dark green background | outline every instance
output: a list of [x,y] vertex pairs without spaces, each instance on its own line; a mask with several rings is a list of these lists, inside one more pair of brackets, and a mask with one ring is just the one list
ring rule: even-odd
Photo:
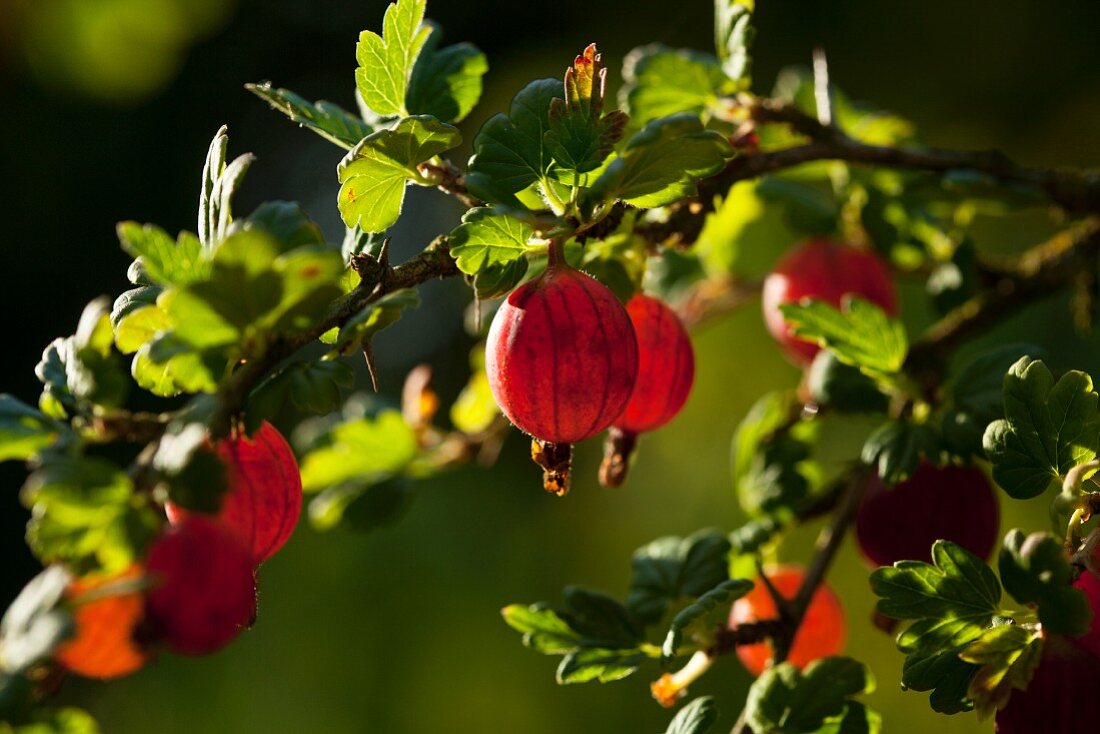
[[[525,650],[499,619],[498,608],[512,601],[555,600],[566,582],[624,593],[631,550],[656,536],[739,522],[728,475],[728,445],[733,429],[757,394],[798,379],[765,337],[755,304],[697,335],[699,370],[694,396],[677,422],[645,441],[630,485],[613,493],[595,487],[596,446],[581,449],[575,492],[562,501],[543,494],[521,438],[511,438],[495,471],[467,470],[428,484],[399,526],[370,536],[320,535],[303,525],[286,550],[263,569],[260,623],[225,652],[201,661],[166,657],[127,681],[107,685],[73,680],[61,698],[91,708],[108,732],[526,732],[658,732],[670,717],[649,699],[647,673],[620,683],[558,689],[552,681],[554,662]],[[0,309],[7,331],[0,387],[32,402],[38,393],[33,370],[41,348],[55,336],[71,333],[83,304],[97,295],[122,291],[127,260],[117,247],[112,227],[119,218],[156,222],[171,230],[194,227],[199,175],[206,146],[219,124],[230,124],[231,152],[260,155],[237,204],[241,211],[270,198],[300,199],[335,239],[336,148],[285,122],[242,89],[245,82],[269,79],[309,96],[350,104],[357,31],[380,26],[384,2],[330,0],[8,0],[0,5],[0,165],[4,179]],[[827,49],[833,78],[852,96],[897,111],[915,122],[927,142],[944,146],[1000,148],[1025,162],[1086,166],[1100,164],[1100,5],[1091,0],[1021,1],[758,0],[755,87],[766,92],[781,66],[806,62],[815,43]],[[462,126],[466,139],[530,77],[559,75],[573,54],[597,40],[617,86],[620,60],[631,47],[652,41],[709,49],[712,11],[707,1],[436,2],[428,7],[451,41],[471,40],[487,52],[491,68],[482,104]],[[853,622],[848,649],[874,666],[881,690],[871,698],[887,717],[887,731],[983,732],[972,715],[934,720],[922,695],[897,692],[900,659],[889,640],[865,624],[871,605],[864,568],[847,547],[831,577]],[[403,373],[418,360],[435,363],[445,395],[464,379],[463,288],[450,282],[428,287],[426,305],[377,345],[387,394],[396,394]],[[1,602],[11,598],[36,568],[19,539],[26,516],[16,500],[23,468],[0,465]],[[1046,344],[1056,367],[1100,368],[1094,344],[1076,340],[1058,298],[1001,332]],[[416,218],[394,234],[401,258],[454,224],[455,210],[429,191],[409,199]],[[748,679],[733,659],[723,660],[692,693],[716,693],[725,704],[722,731],[731,725]],[[1047,226],[1031,217],[987,229],[986,246],[1025,245]],[[1041,502],[1011,507],[1005,525],[1044,526],[1045,510]],[[905,306],[908,324],[917,328],[928,319],[918,284],[907,284]],[[800,534],[783,551],[784,560],[797,559],[812,535]]]

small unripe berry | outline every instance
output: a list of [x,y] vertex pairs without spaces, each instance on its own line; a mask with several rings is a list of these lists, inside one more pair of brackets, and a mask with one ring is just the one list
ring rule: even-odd
[[139,579],[142,574],[141,568],[135,566],[120,574],[107,577],[81,579],[71,582],[65,596],[76,605],[73,611],[74,634],[57,649],[54,657],[65,668],[84,677],[102,679],[116,678],[136,672],[145,663],[146,655],[133,638],[134,630],[143,617],[144,599],[138,590],[82,601],[82,596],[111,585]]
[[[231,436],[217,443],[216,452],[226,466],[228,487],[216,518],[240,536],[251,552],[254,565],[258,565],[269,558],[283,546],[292,534],[300,515],[302,506],[302,483],[297,463],[292,450],[283,436],[273,425],[265,421],[251,438],[242,434]],[[170,521],[176,524],[190,513],[169,502],[165,508]]]
[[255,583],[251,556],[238,537],[220,523],[200,515],[191,515],[165,531],[149,550],[145,569],[155,585],[149,592],[146,601],[146,615],[154,638],[163,640],[174,652],[189,655],[201,655],[220,649],[237,636],[241,630],[251,624],[255,616]]
[[[843,648],[846,635],[843,611],[839,601],[833,592],[822,583],[813,595],[787,657],[788,661],[801,668],[818,659],[839,653]],[[742,624],[778,618],[778,611],[768,589],[758,580],[752,590],[732,604],[728,628],[735,629]],[[770,641],[737,646],[735,653],[749,672],[756,676],[761,675],[775,652]],[[796,595],[805,575],[804,569],[796,566],[782,566],[766,571],[767,578],[783,598],[791,599]]]
[[922,461],[911,477],[893,487],[887,487],[877,476],[873,478],[855,519],[855,534],[862,554],[876,566],[889,566],[900,560],[930,561],[931,546],[938,540],[950,540],[983,559],[988,558],[998,540],[999,508],[994,488],[984,473],[977,468],[949,466],[941,468]]
[[686,402],[694,380],[694,354],[689,335],[676,313],[661,300],[639,293],[628,302],[627,311],[634,328],[638,344],[638,373],[630,399],[624,411],[613,423],[600,473],[600,482],[606,486],[618,486],[624,479],[637,434],[659,428],[676,416]]
[[543,274],[513,291],[496,312],[489,332],[486,350],[486,369],[492,394],[505,415],[519,428],[542,442],[572,443],[592,437],[607,428],[623,411],[630,397],[638,369],[637,343],[629,316],[611,291],[594,279],[569,266],[552,245],[549,265]]
[[804,299],[820,300],[839,307],[844,296],[850,294],[873,302],[892,315],[896,314],[897,302],[895,288],[886,265],[871,251],[843,245],[822,237],[808,240],[792,249],[765,279],[762,294],[763,313],[768,330],[792,360],[800,366],[809,365],[820,349],[816,344],[794,337],[780,310],[781,305],[800,302]]

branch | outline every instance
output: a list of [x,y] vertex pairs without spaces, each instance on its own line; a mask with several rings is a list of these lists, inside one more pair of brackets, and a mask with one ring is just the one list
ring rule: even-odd
[[698,237],[707,213],[713,210],[715,196],[724,194],[733,184],[814,161],[833,160],[863,165],[941,172],[956,170],[972,170],[991,176],[1002,184],[1030,186],[1042,191],[1050,200],[1071,214],[1100,213],[1100,172],[1027,167],[1017,163],[999,151],[962,151],[938,148],[899,147],[872,145],[855,140],[835,127],[825,125],[790,104],[767,99],[755,99],[739,103],[734,109],[744,109],[752,122],[784,124],[810,139],[806,144],[770,152],[742,152],[719,173],[698,183],[698,197],[689,204],[679,206],[665,222],[643,224],[642,233],[656,241],[670,240],[679,245],[691,244]]

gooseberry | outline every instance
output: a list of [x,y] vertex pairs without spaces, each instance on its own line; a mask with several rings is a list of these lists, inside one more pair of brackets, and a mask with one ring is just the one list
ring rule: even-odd
[[254,620],[256,596],[252,560],[248,550],[238,537],[223,525],[209,518],[196,514],[185,517],[176,525],[169,526],[150,548],[146,560],[146,568],[154,584],[146,598],[146,615],[153,637],[164,641],[170,649],[181,654],[198,655],[212,652],[226,645]]
[[[1073,639],[1076,643],[1100,657],[1100,579],[1089,570],[1085,570],[1072,585],[1084,593],[1093,612],[1089,629],[1083,636]],[[1094,557],[1094,565],[1100,561],[1100,551]]]
[[[269,558],[285,544],[296,526],[302,507],[302,483],[296,459],[287,441],[273,425],[265,420],[252,437],[239,433],[218,442],[215,450],[226,466],[228,487],[216,518],[240,536],[250,550],[254,566]],[[190,513],[169,501],[166,505],[166,512],[170,521],[176,524]]]
[[639,293],[632,297],[626,308],[637,338],[638,348],[638,373],[631,396],[623,413],[616,419],[611,427],[604,459],[600,472],[600,482],[606,486],[619,486],[625,477],[630,455],[639,433],[658,429],[676,416],[686,402],[694,380],[694,354],[688,333],[675,312],[659,299]]
[[910,478],[888,488],[877,476],[873,477],[855,519],[855,533],[861,553],[876,566],[889,566],[900,560],[929,561],[932,544],[938,540],[949,540],[982,558],[988,558],[998,540],[999,508],[995,491],[986,475],[978,468],[953,466],[937,467],[929,462],[921,462]]
[[[837,654],[842,650],[846,636],[843,611],[838,599],[828,587],[822,584],[815,590],[786,659],[801,668],[820,658]],[[763,620],[777,619],[778,613],[775,602],[765,585],[758,580],[753,589],[732,604],[729,620],[729,628],[734,631],[740,625]],[[774,656],[774,649],[770,641],[739,645],[735,651],[747,670],[755,676],[759,676]],[[766,571],[767,578],[782,597],[791,599],[795,596],[806,574],[801,567],[787,565]]]
[[1043,647],[1039,663],[1026,689],[1013,689],[1006,706],[998,711],[995,720],[996,734],[1036,734],[1040,732],[1078,732],[1095,731],[1100,717],[1100,658],[1074,641],[1057,635],[1045,635],[1043,641]]
[[[128,675],[141,668],[146,659],[146,654],[134,639],[134,631],[143,617],[144,601],[142,593],[135,589],[110,594],[110,586],[123,586],[142,577],[141,567],[133,566],[118,575],[87,577],[73,581],[66,590],[66,597],[73,606],[74,635],[57,648],[55,659],[68,670],[88,678],[111,679]],[[101,592],[108,595],[100,596],[92,592]]]
[[824,237],[816,237],[803,242],[790,251],[764,281],[762,295],[763,313],[768,330],[795,364],[808,366],[820,349],[817,344],[794,337],[779,307],[807,299],[820,300],[839,307],[844,296],[853,295],[869,300],[893,316],[897,308],[895,287],[885,264],[871,251],[841,244]]
[[604,430],[622,413],[629,400],[638,370],[637,340],[627,312],[608,288],[565,263],[558,243],[552,243],[546,272],[513,291],[496,312],[487,338],[486,369],[492,394],[504,414],[520,429],[545,443],[566,444],[588,439]]

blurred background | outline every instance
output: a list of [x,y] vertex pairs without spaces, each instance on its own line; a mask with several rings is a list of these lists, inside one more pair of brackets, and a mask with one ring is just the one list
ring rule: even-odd
[[[60,699],[89,708],[107,732],[526,732],[662,732],[671,715],[651,702],[645,674],[612,684],[557,688],[553,660],[524,649],[498,615],[507,602],[557,601],[568,582],[625,594],[632,549],[658,536],[740,523],[729,475],[729,437],[753,400],[766,390],[794,384],[798,375],[770,344],[755,304],[696,333],[699,372],[693,398],[674,424],[645,440],[627,488],[605,491],[595,485],[598,445],[581,448],[573,494],[563,501],[542,493],[524,441],[513,435],[494,471],[468,469],[425,484],[408,514],[395,527],[367,535],[315,532],[304,522],[286,550],[263,568],[260,623],[231,647],[209,659],[163,658],[130,679],[110,684],[70,680]],[[240,213],[267,199],[298,199],[335,240],[343,236],[335,206],[337,148],[289,123],[244,90],[242,84],[268,79],[312,99],[330,99],[353,109],[354,44],[360,29],[380,27],[384,0],[0,0],[0,168],[7,183],[1,202],[0,312],[10,331],[0,368],[0,388],[32,403],[40,390],[33,373],[42,346],[71,332],[86,301],[124,290],[127,259],[118,248],[113,225],[122,218],[158,223],[170,231],[194,228],[200,174],[207,143],[221,124],[229,124],[232,155],[252,150],[260,157],[236,203]],[[814,44],[827,50],[833,79],[852,97],[901,113],[931,145],[999,148],[1029,164],[1100,165],[1100,5],[1093,0],[885,3],[878,0],[757,0],[754,87],[766,93],[781,66],[808,62]],[[711,3],[643,0],[487,2],[435,2],[428,9],[451,42],[468,39],[486,52],[491,66],[481,104],[462,126],[466,140],[529,79],[559,74],[589,41],[598,41],[617,87],[620,60],[632,47],[653,41],[710,50]],[[866,624],[872,603],[864,568],[848,546],[830,578],[852,621],[848,647],[877,671],[879,687],[870,702],[884,714],[887,731],[989,732],[970,715],[934,718],[923,695],[898,691],[901,658],[888,638]],[[465,381],[467,339],[461,326],[468,292],[457,282],[426,286],[424,305],[375,344],[385,392],[393,399],[411,365],[431,362],[445,400]],[[1100,371],[1096,342],[1074,336],[1061,298],[1030,310],[1000,332],[1046,345],[1055,367]],[[20,540],[26,513],[17,501],[23,467],[0,465],[0,603],[5,607],[37,567]],[[415,191],[394,242],[399,261],[457,222],[458,211],[432,191]],[[725,700],[721,731],[732,725],[749,678],[730,657],[690,691]],[[1029,245],[1051,225],[1033,217],[986,227],[984,246]],[[918,282],[904,285],[906,323],[916,331],[930,319]],[[1004,525],[1045,526],[1044,503],[1006,505]],[[816,528],[807,528],[784,546],[784,559],[803,556]]]

